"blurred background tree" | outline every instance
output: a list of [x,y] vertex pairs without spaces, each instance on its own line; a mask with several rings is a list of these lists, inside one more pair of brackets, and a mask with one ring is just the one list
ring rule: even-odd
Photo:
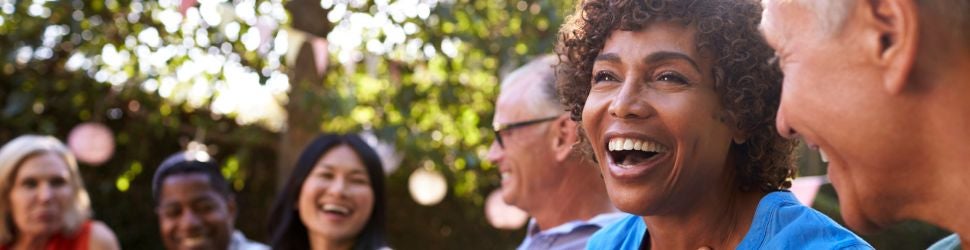
[[[125,248],[156,249],[161,247],[150,195],[151,176],[160,161],[170,154],[196,144],[218,161],[235,189],[241,207],[237,226],[254,239],[266,241],[266,213],[302,147],[319,132],[364,132],[388,157],[388,228],[391,246],[401,249],[490,249],[515,247],[523,237],[524,230],[498,230],[489,225],[484,214],[485,197],[500,185],[496,168],[483,159],[493,138],[489,129],[500,77],[537,55],[552,52],[557,30],[565,16],[571,13],[574,1],[536,0],[188,0],[28,1],[0,0],[0,143],[25,133],[52,134],[64,140],[74,126],[86,122],[105,124],[112,132],[117,146],[113,158],[99,165],[82,164],[82,171],[92,198],[96,216],[115,230]],[[945,232],[913,222],[869,238],[878,248],[922,248]],[[448,183],[444,199],[430,206],[417,203],[408,191],[409,177],[418,170],[442,174]],[[816,200],[817,207],[838,219],[834,193],[825,188]],[[824,174],[813,153],[802,153],[802,174]]]

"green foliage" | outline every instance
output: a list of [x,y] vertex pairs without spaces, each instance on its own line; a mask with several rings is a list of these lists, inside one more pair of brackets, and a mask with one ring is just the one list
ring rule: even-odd
[[[408,38],[429,41],[435,53],[419,55],[415,61],[406,56],[380,55],[358,48],[364,60],[331,68],[324,83],[323,92],[316,98],[328,107],[320,119],[324,131],[349,132],[365,129],[375,130],[380,138],[397,142],[398,147],[407,152],[403,166],[413,168],[426,160],[431,160],[439,170],[447,172],[449,176],[465,180],[465,171],[479,172],[473,176],[486,177],[491,166],[481,160],[491,141],[490,122],[500,74],[512,70],[538,54],[551,53],[556,31],[566,11],[571,9],[570,1],[458,1],[451,3],[439,3],[426,20],[406,19],[404,23],[417,22],[420,31]],[[350,9],[372,15],[376,14],[372,4]],[[456,53],[449,55],[444,44],[457,41]],[[460,194],[464,198],[480,200],[481,194]],[[495,180],[495,174],[485,180]]]
[[[157,17],[163,13],[175,13],[173,7],[159,7],[172,1],[18,1],[0,0],[0,104],[0,141],[4,142],[26,133],[51,134],[63,140],[74,126],[83,122],[97,122],[108,126],[114,133],[116,144],[115,156],[100,166],[81,165],[86,186],[91,196],[95,218],[106,222],[117,234],[124,248],[151,249],[160,247],[151,194],[151,175],[162,159],[181,149],[201,131],[208,131],[208,136],[202,137],[217,161],[237,159],[240,167],[229,177],[240,196],[240,217],[255,218],[237,225],[252,236],[263,238],[266,215],[273,190],[276,136],[264,127],[238,125],[232,112],[210,112],[211,96],[192,94],[194,90],[202,90],[211,80],[216,89],[224,75],[203,71],[179,81],[177,71],[193,59],[193,51],[206,51],[207,55],[220,54],[240,54],[235,69],[244,71],[267,68],[273,57],[246,50],[241,42],[228,39],[214,27],[199,27],[209,33],[204,37],[177,31],[168,33]],[[140,55],[160,53],[168,46],[185,48],[159,62],[147,60],[154,57]],[[229,42],[231,49],[208,53],[210,47],[197,42],[201,39],[217,45]],[[140,36],[155,30],[160,41],[157,45]],[[193,40],[194,45],[185,45],[187,40]]]
[[[484,197],[499,185],[497,169],[483,159],[491,143],[491,118],[500,76],[538,55],[552,52],[557,30],[565,15],[572,11],[572,1],[529,1],[507,0],[473,1],[439,2],[427,18],[389,19],[390,25],[405,26],[413,22],[420,30],[406,38],[424,43],[418,53],[408,54],[406,42],[377,54],[365,47],[367,36],[359,47],[343,48],[339,46],[332,59],[340,62],[340,67],[331,67],[315,100],[322,100],[308,105],[325,105],[324,111],[320,116],[320,128],[325,131],[346,132],[370,130],[384,140],[394,142],[404,157],[400,169],[388,179],[391,196],[390,232],[393,246],[405,249],[423,249],[512,248],[521,240],[521,232],[502,232],[489,228],[483,214]],[[435,169],[443,173],[450,184],[449,195],[443,203],[430,207],[417,206],[402,190],[407,190],[407,175],[429,161]],[[381,7],[376,2],[356,7],[350,6],[349,12],[381,16]],[[341,53],[358,52],[361,60],[341,61]],[[389,36],[381,31],[369,33],[378,41]],[[340,20],[332,37],[339,33]],[[470,246],[466,242],[478,242]]]

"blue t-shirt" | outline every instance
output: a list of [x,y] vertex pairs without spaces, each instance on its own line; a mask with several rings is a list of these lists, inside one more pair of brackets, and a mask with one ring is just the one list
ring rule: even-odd
[[[798,202],[794,196],[789,191],[776,191],[768,194],[761,199],[757,208],[749,231],[736,249],[872,249],[874,248],[852,232],[841,226],[823,214]],[[600,230],[593,235],[588,242],[587,249],[625,249],[632,250],[639,249],[647,229],[641,217],[634,215],[629,215],[622,220]]]

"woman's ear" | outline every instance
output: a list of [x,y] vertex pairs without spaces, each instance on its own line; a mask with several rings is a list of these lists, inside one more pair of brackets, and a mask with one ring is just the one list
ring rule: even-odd
[[747,138],[745,137],[735,136],[732,141],[734,142],[734,144],[740,145],[745,143]]
[[734,144],[741,145],[745,143],[749,136],[746,132],[742,131],[742,129],[738,127],[740,126],[735,126],[732,130],[732,141]]
[[729,129],[731,130],[732,142],[739,145],[745,143],[749,135],[741,129],[741,125],[736,117],[730,112],[726,110],[722,111],[716,115],[716,119],[725,124],[728,125]]

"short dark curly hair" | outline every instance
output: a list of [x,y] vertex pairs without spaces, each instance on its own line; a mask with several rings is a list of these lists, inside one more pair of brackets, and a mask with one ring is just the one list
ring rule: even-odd
[[560,62],[557,68],[558,85],[562,101],[573,120],[580,121],[585,103],[590,91],[593,64],[610,34],[617,30],[635,31],[657,22],[674,22],[695,27],[697,31],[695,39],[698,50],[713,56],[713,73],[716,89],[731,125],[749,137],[743,144],[731,146],[741,190],[771,191],[790,187],[790,179],[795,173],[793,151],[796,143],[778,135],[774,129],[775,115],[780,99],[782,74],[777,64],[770,62],[774,54],[757,29],[761,16],[762,7],[757,0],[588,0],[579,3],[575,14],[570,16],[559,32],[559,39],[556,49]]

